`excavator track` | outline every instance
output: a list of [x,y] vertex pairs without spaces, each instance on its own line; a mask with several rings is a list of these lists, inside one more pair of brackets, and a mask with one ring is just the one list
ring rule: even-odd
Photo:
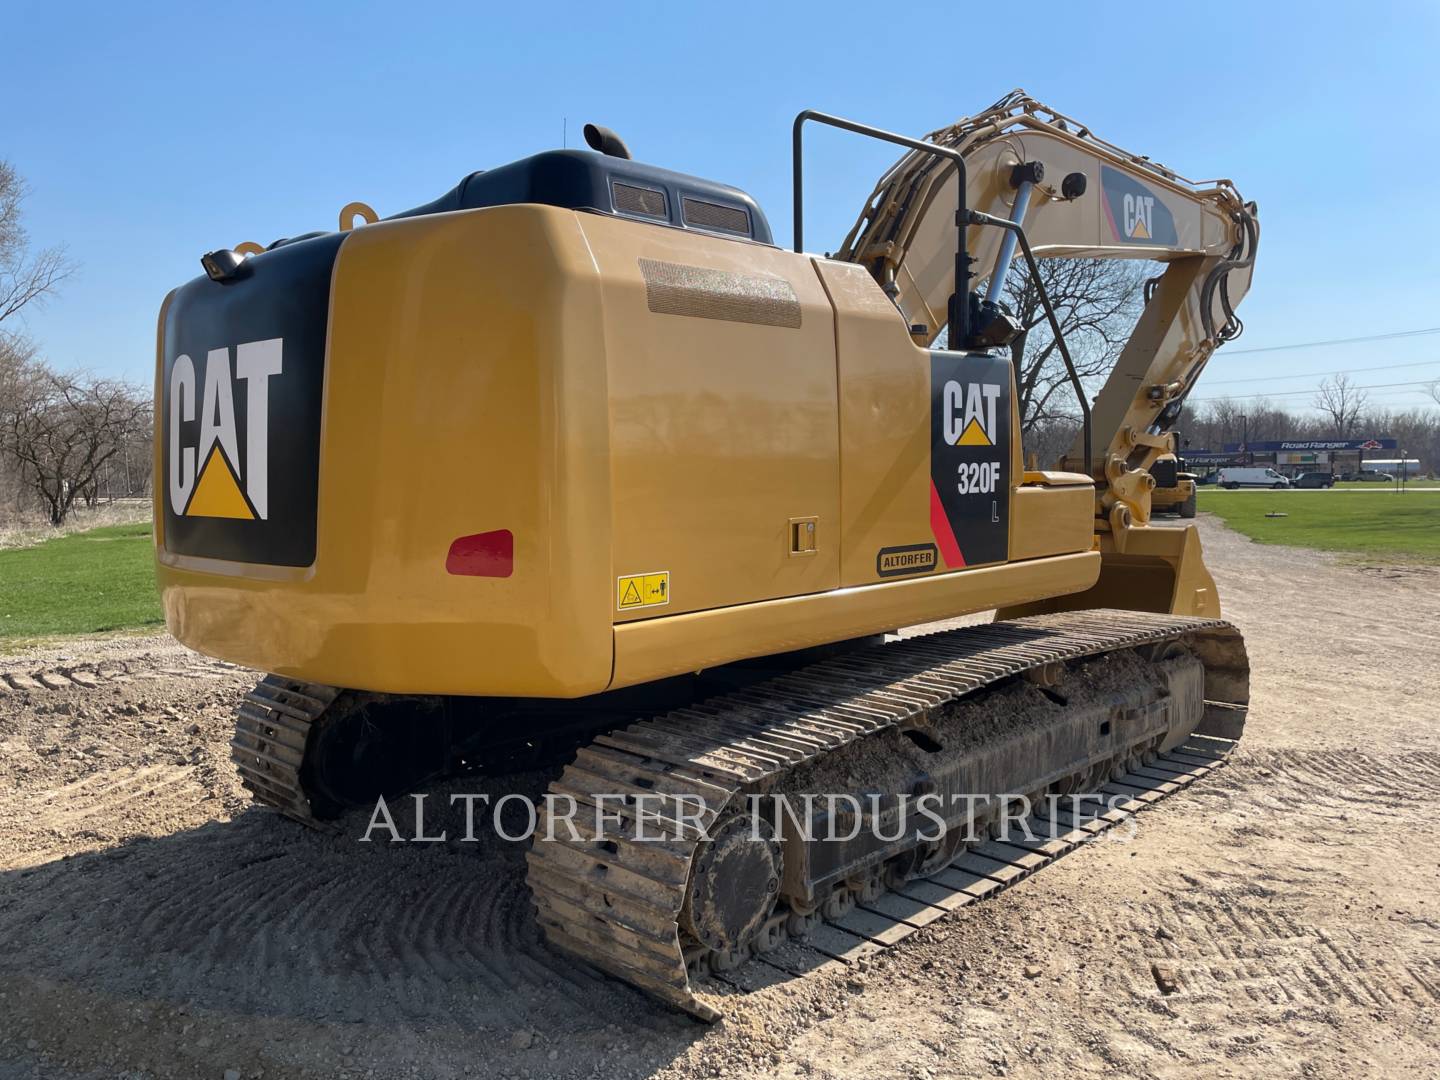
[[[890,944],[948,911],[1002,888],[1219,765],[1243,727],[1248,691],[1248,663],[1238,630],[1221,620],[1125,611],[1096,610],[1029,617],[938,633],[836,657],[775,679],[603,735],[582,748],[551,789],[527,864],[538,920],[551,944],[709,1022],[720,1017],[710,991],[744,983],[743,965],[794,938],[814,940],[819,953],[844,960]],[[1041,811],[1042,836],[1015,845],[988,839],[930,855],[912,872],[899,873],[874,859],[805,904],[783,897],[780,840],[768,834],[746,848],[731,842],[742,803],[754,794],[776,791],[801,767],[895,729],[924,732],[933,720],[976,694],[1022,676],[1043,687],[1064,665],[1126,650],[1159,650],[1174,644],[1204,665],[1203,714],[1184,731],[1166,732],[1087,760],[1082,800]],[[760,907],[729,923],[707,914],[715,895],[754,879]],[[623,828],[602,828],[603,816],[563,818],[556,806],[613,812]],[[1055,790],[1053,776],[1017,777],[1013,792]]]
[[317,722],[341,693],[340,688],[268,675],[246,694],[238,710],[236,729],[230,749],[243,783],[255,799],[308,826],[322,829],[326,827],[315,815],[301,775],[307,743]]

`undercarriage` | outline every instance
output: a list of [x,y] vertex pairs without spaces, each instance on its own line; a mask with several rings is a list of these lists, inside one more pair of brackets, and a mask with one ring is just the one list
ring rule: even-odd
[[[1238,631],[1218,620],[1122,611],[1090,611],[1031,617],[843,650],[764,679],[765,667],[574,703],[389,698],[269,677],[242,704],[234,752],[246,783],[259,799],[312,826],[350,807],[466,769],[497,771],[568,760],[550,788],[528,861],[538,919],[550,943],[707,1021],[720,1015],[711,992],[792,937],[891,943],[917,927],[1014,880],[1214,767],[1242,732],[1248,693],[1248,664]],[[671,704],[652,719],[627,724],[645,702]]]

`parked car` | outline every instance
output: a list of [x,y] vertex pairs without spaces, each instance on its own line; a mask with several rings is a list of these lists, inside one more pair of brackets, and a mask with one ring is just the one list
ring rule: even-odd
[[1217,472],[1212,472],[1197,476],[1195,481],[1197,485],[1203,486],[1214,485],[1217,481]]
[[1290,487],[1290,480],[1272,468],[1258,467],[1244,467],[1242,468],[1223,468],[1218,475],[1218,484],[1227,489],[1234,489],[1242,487],[1261,487],[1282,489]]
[[1362,470],[1357,477],[1358,480],[1368,482],[1393,482],[1395,478],[1393,474],[1371,470]]
[[1332,488],[1337,480],[1332,473],[1322,472],[1306,472],[1293,477],[1292,486],[1299,488]]

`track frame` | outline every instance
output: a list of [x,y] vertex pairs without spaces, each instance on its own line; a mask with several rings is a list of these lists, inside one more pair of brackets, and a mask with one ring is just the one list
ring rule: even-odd
[[[1051,665],[1142,646],[1184,644],[1205,666],[1205,709],[1194,730],[1177,732],[1154,749],[1171,756],[1133,763],[1154,776],[1117,762],[1111,793],[1125,807],[1146,805],[1180,789],[1178,765],[1199,766],[1174,753],[1186,745],[1197,758],[1205,737],[1222,737],[1228,747],[1242,728],[1248,701],[1248,662],[1238,630],[1222,620],[1128,611],[1092,610],[1030,617],[942,632],[835,658],[739,692],[632,725],[592,740],[551,787],[550,794],[589,806],[617,793],[625,797],[614,811],[635,833],[642,815],[668,814],[674,833],[666,840],[626,838],[623,830],[584,831],[544,815],[527,863],[538,919],[550,943],[706,1021],[718,1020],[720,1012],[695,989],[701,979],[741,969],[752,952],[765,953],[792,935],[844,942],[833,935],[848,934],[875,945],[875,934],[856,935],[865,926],[896,941],[913,921],[875,908],[888,894],[946,911],[945,907],[904,892],[905,884],[878,874],[838,889],[817,911],[789,910],[779,904],[752,943],[730,955],[695,941],[681,927],[695,862],[706,841],[707,827],[732,811],[742,796],[765,788],[796,766],[886,730],[918,725],[970,694]],[[925,880],[941,888],[1010,884],[1074,846],[1070,833],[1099,831],[1130,813],[1117,804],[1092,817],[1059,812],[1064,831],[1047,837],[1042,848],[1005,860],[999,847],[967,849]]]

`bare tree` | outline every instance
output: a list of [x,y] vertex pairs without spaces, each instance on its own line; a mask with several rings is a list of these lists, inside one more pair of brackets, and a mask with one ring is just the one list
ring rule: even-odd
[[33,357],[33,350],[23,339],[0,336],[0,421],[4,420],[19,402],[29,377],[29,364]]
[[1428,384],[1427,388],[1428,392],[1437,405],[1440,405],[1440,378]]
[[9,162],[0,160],[0,323],[19,313],[22,309],[52,293],[61,281],[74,271],[62,248],[53,247],[31,252],[28,237],[22,222],[22,206],[28,188]]
[[[1147,265],[1119,260],[1072,259],[1056,258],[1039,261],[1039,270],[1081,380],[1094,380],[1109,373],[1132,332],[1143,304],[1142,291]],[[1013,266],[1004,288],[1004,300],[1024,329],[1011,345],[1016,374],[1022,430],[1027,433],[1053,420],[1077,418],[1069,379],[1042,306],[1039,290],[1023,263]]]
[[0,448],[19,468],[20,481],[42,502],[52,525],[62,525],[77,498],[86,498],[96,487],[102,471],[114,456],[146,434],[150,420],[150,402],[146,393],[121,381],[57,372],[37,361],[27,360],[7,373],[11,388],[0,411]]
[[0,448],[9,452],[0,454],[0,492],[15,496],[17,509],[21,506],[20,493],[32,488],[37,478],[12,449],[13,438],[31,407],[47,397],[42,368],[35,364],[33,347],[11,320],[29,306],[41,304],[74,269],[58,246],[32,252],[22,213],[27,187],[11,164],[0,159]]
[[1040,468],[1049,467],[1063,459],[1073,442],[1080,425],[1079,417],[1063,416],[1033,419],[1023,433],[1026,468],[1030,467],[1031,460]]
[[1218,450],[1225,444],[1241,440],[1244,426],[1241,418],[1245,413],[1245,404],[1228,397],[1211,400],[1199,405],[1188,400],[1177,422],[1177,427],[1188,436],[1198,435],[1201,430],[1204,434],[1200,436],[1206,445]]
[[1344,373],[1323,380],[1313,402],[1315,408],[1330,417],[1336,438],[1348,439],[1355,428],[1368,401],[1368,394],[1356,386]]

